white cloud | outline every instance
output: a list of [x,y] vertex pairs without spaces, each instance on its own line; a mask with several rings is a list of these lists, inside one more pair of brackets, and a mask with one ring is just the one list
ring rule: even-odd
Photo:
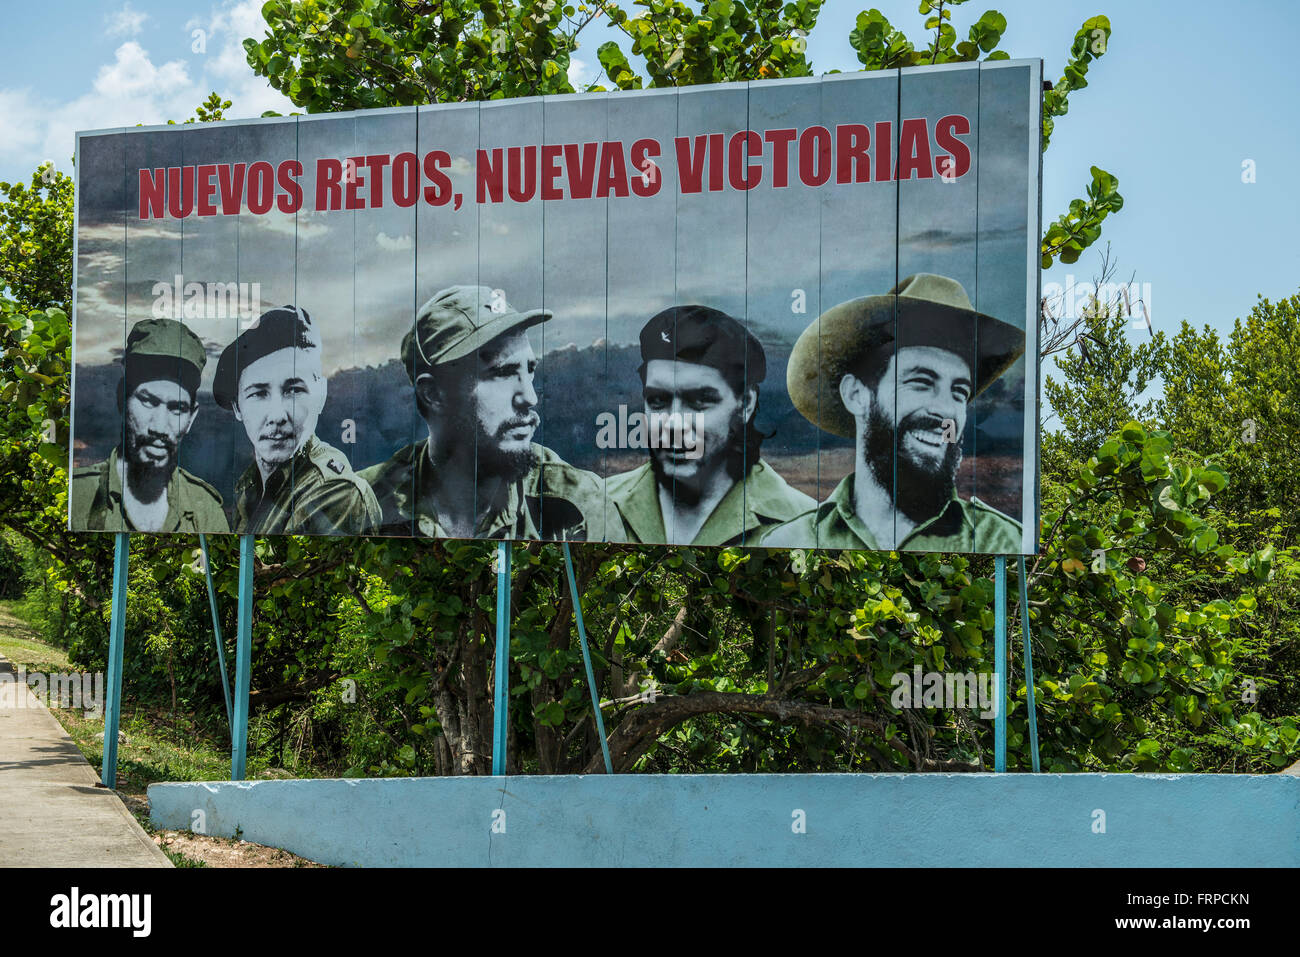
[[[0,159],[20,158],[34,158],[29,165],[33,169],[47,157],[36,158],[42,144],[41,122],[43,118],[41,112],[35,104],[35,99],[31,87],[13,90],[0,90]],[[62,165],[66,165],[65,157]]]
[[571,57],[567,73],[568,79],[575,89],[580,90],[592,81],[593,77],[586,62],[576,57]]
[[148,19],[148,14],[134,10],[128,1],[120,10],[105,16],[106,30],[107,35],[111,37],[137,35],[142,31],[144,22]]
[[[193,20],[174,36],[160,38],[163,56],[130,38],[117,46],[110,62],[82,67],[93,79],[87,92],[66,101],[50,100],[37,82],[21,87],[0,86],[0,163],[24,180],[41,162],[52,158],[60,169],[67,170],[74,150],[76,131],[159,124],[187,119],[213,89],[234,103],[227,118],[257,117],[269,109],[286,114],[297,109],[248,67],[241,41],[246,37],[261,37],[266,29],[257,0],[221,0],[208,18]],[[109,35],[137,34],[146,16],[127,5],[109,18]],[[203,29],[206,53],[192,53],[192,30]]]
[[115,63],[101,67],[94,82],[93,91],[105,100],[114,101],[153,96],[160,90],[187,86],[190,82],[186,65],[179,60],[167,62],[160,67],[154,65],[149,55],[135,40],[124,42],[115,52]]
[[385,233],[381,231],[376,236],[376,244],[382,249],[389,252],[396,252],[409,250],[413,248],[413,243],[412,238],[409,234],[398,237],[390,237]]

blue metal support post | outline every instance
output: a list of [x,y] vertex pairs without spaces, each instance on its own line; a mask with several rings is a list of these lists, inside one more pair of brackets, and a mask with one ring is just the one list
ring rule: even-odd
[[122,532],[115,535],[113,588],[111,609],[104,739],[100,782],[107,788],[115,788],[124,658],[124,632],[128,587],[128,560],[129,552],[128,533]]
[[220,626],[216,597],[211,573],[208,548],[205,534],[199,533],[199,539],[214,631],[216,650],[222,680],[228,723],[229,727],[232,723],[232,708],[227,666],[224,654],[223,639]]
[[1007,737],[1006,714],[1007,707],[1006,682],[1006,557],[998,554],[995,558],[995,651],[994,676],[996,709],[995,716],[995,772],[1001,773],[1006,771],[1006,755]]
[[563,549],[576,622],[592,701],[595,721],[600,741],[607,775],[612,773],[612,766],[594,674],[591,662],[579,595],[576,584],[569,544],[566,540],[563,544]]
[[511,543],[507,541],[498,542],[497,565],[497,614],[495,664],[494,724],[492,775],[504,775],[506,770],[506,749],[508,718],[508,675],[511,596]]
[[254,536],[240,535],[240,545],[237,643],[235,686],[233,700],[233,718],[231,726],[232,752],[231,780],[244,780],[246,771],[251,657],[251,625],[253,600]]
[[1027,590],[1028,586],[1024,555],[1019,557],[1020,601],[1023,645],[1024,665],[1027,687],[1027,698],[1032,764],[1032,768],[1035,773],[1040,772],[1040,760],[1036,719],[1036,704],[1030,635]]

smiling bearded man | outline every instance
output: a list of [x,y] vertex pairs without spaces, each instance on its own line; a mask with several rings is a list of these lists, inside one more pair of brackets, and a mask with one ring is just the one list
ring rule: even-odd
[[761,540],[762,546],[947,551],[1019,554],[1022,546],[1021,524],[974,497],[963,501],[955,491],[970,403],[1024,353],[1024,332],[1006,323],[974,311],[963,288],[954,279],[919,273],[902,281],[889,294],[852,300],[829,309],[801,335],[794,348],[787,371],[787,385],[796,409],[824,431],[856,440],[855,468],[818,507],[774,529]]

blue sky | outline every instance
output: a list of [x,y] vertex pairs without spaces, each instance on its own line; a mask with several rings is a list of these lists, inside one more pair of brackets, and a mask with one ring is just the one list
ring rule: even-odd
[[[1228,332],[1234,318],[1248,312],[1258,292],[1274,300],[1300,291],[1300,246],[1293,236],[1300,217],[1300,129],[1295,102],[1300,86],[1290,54],[1300,40],[1300,26],[1275,4],[1184,2],[1002,0],[995,5],[1010,22],[1002,47],[1014,57],[1042,57],[1047,77],[1059,77],[1070,41],[1084,18],[1105,12],[1114,28],[1107,56],[1089,74],[1089,88],[1073,95],[1069,115],[1060,119],[1044,164],[1043,215],[1050,222],[1084,191],[1093,163],[1117,175],[1127,206],[1103,227],[1121,278],[1150,286],[1148,303],[1154,328],[1174,331],[1183,319]],[[67,170],[76,130],[184,119],[212,88],[233,100],[235,118],[291,106],[246,67],[239,41],[261,31],[259,0],[94,2],[90,0],[48,0],[6,8],[6,33],[11,39],[0,67],[0,180],[24,179],[47,157]],[[818,71],[854,69],[856,60],[847,38],[857,12],[869,4],[829,0],[808,49]],[[920,46],[925,40],[914,0],[875,0],[877,6]],[[1090,251],[1077,265],[1052,269],[1043,282],[1087,281],[1098,269],[1099,257]],[[596,48],[608,35],[596,30],[580,47],[576,69],[590,71]],[[989,2],[958,6],[953,17],[960,36]],[[1242,183],[1242,163],[1254,161],[1255,183]]]

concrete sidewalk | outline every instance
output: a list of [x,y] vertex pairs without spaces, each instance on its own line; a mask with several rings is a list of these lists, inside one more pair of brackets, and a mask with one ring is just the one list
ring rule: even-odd
[[[170,862],[113,791],[98,787],[97,775],[57,720],[26,686],[9,685],[0,699],[0,867],[170,867]],[[0,658],[0,681],[13,680],[13,665]]]

